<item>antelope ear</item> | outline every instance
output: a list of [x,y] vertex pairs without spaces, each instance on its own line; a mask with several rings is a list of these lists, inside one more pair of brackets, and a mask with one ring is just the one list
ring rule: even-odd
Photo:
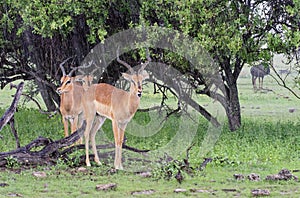
[[144,80],[149,78],[149,74],[144,70],[143,70],[140,75],[142,75],[143,79]]
[[126,80],[131,81],[132,80],[132,76],[131,75],[126,73],[122,73],[122,75]]
[[77,75],[79,76],[75,76],[74,79],[75,82],[83,82],[84,80],[82,75]]

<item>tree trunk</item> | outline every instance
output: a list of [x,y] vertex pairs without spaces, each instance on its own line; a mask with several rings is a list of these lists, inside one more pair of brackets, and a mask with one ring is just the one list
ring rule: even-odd
[[37,84],[43,100],[46,106],[47,110],[47,111],[52,112],[50,111],[55,111],[57,107],[56,108],[56,104],[55,104],[51,95],[51,90],[47,87],[48,86],[39,81],[36,81]]
[[238,91],[236,83],[234,84],[232,84],[229,88],[229,92],[227,98],[227,108],[225,108],[228,120],[229,127],[231,131],[234,131],[240,128],[241,124],[241,115],[240,104],[238,95]]
[[225,75],[223,76],[225,89],[223,93],[226,99],[226,106],[224,106],[227,115],[229,127],[230,131],[234,131],[240,128],[241,124],[241,114],[239,98],[238,94],[237,81],[243,65],[242,64],[241,60],[237,57],[236,57],[234,65],[234,67],[232,67],[230,58],[226,57],[223,56],[220,62],[223,63],[221,66],[223,69]]

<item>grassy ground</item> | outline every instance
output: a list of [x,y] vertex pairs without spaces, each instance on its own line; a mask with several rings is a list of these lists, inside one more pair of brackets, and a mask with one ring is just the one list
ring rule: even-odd
[[[132,194],[147,190],[154,190],[150,197],[184,197],[188,196],[199,197],[250,197],[252,189],[268,189],[271,193],[271,197],[299,197],[299,183],[291,181],[277,182],[259,181],[255,182],[246,180],[242,181],[237,181],[233,179],[232,174],[239,172],[244,172],[248,173],[248,170],[242,170],[233,168],[215,167],[208,166],[206,170],[194,177],[187,178],[181,185],[174,180],[169,181],[161,180],[156,180],[152,178],[144,178],[138,175],[134,175],[130,173],[122,172],[113,175],[105,174],[98,169],[94,168],[84,173],[78,173],[72,169],[68,171],[56,170],[47,170],[47,178],[37,178],[31,175],[31,171],[25,171],[18,174],[13,174],[10,172],[1,172],[1,181],[9,183],[9,187],[1,188],[0,196],[4,197],[17,195],[25,197],[104,197],[130,197]],[[97,184],[116,183],[118,187],[114,190],[105,192],[95,190]],[[179,188],[188,190],[186,192],[180,193],[174,193],[174,190]],[[267,170],[258,169],[262,178],[267,174]],[[150,195],[140,195],[137,197],[145,197]],[[194,192],[198,190],[200,192]]]
[[[242,111],[242,115],[246,117],[251,117],[255,118],[264,119],[262,118],[274,119],[274,121],[283,120],[299,120],[300,114],[300,109],[299,100],[286,89],[278,85],[276,81],[270,76],[266,76],[264,79],[263,90],[255,92],[252,87],[251,80],[249,74],[249,68],[245,68],[241,76],[238,81],[239,94]],[[288,79],[287,84],[292,88],[294,87],[293,80],[294,76],[292,74]],[[295,88],[293,90],[300,96],[300,91]],[[293,113],[289,112],[294,109]],[[270,73],[274,76],[273,72]]]
[[[113,163],[111,159],[105,160],[103,166],[99,167],[93,166],[85,171],[79,171],[76,162],[59,162],[55,167],[40,167],[19,172],[18,163],[12,161],[10,165],[6,170],[2,170],[0,176],[0,184],[8,184],[8,186],[0,187],[0,197],[18,196],[33,197],[128,197],[146,190],[153,190],[152,197],[184,197],[188,196],[201,197],[250,197],[252,189],[266,189],[270,191],[271,197],[300,197],[300,187],[299,182],[291,181],[266,181],[265,176],[272,174],[276,174],[283,168],[291,169],[293,175],[300,177],[300,108],[299,101],[285,90],[277,86],[270,76],[266,77],[264,86],[266,90],[258,92],[253,91],[247,71],[246,70],[238,81],[243,121],[242,127],[234,133],[229,131],[226,126],[222,129],[221,133],[216,136],[211,149],[201,155],[199,150],[204,149],[202,143],[209,134],[208,125],[204,119],[200,118],[196,123],[191,120],[184,122],[175,114],[161,126],[150,125],[151,119],[155,120],[156,116],[138,112],[127,131],[127,144],[141,149],[154,149],[161,152],[166,145],[176,151],[180,145],[189,140],[194,144],[189,153],[189,161],[192,167],[198,167],[203,161],[203,157],[210,157],[214,160],[202,171],[194,171],[191,176],[182,171],[184,179],[182,183],[178,183],[174,177],[178,172],[178,167],[186,154],[185,149],[180,152],[176,162],[166,163],[161,157],[164,153],[156,153],[145,156],[128,151],[124,152],[124,166],[126,170],[116,173],[110,171]],[[32,108],[20,108],[16,115],[16,122],[22,146],[39,136],[49,137],[55,140],[63,137],[63,129],[59,115],[49,118]],[[5,127],[0,133],[0,152],[15,149],[15,141],[8,127]],[[111,125],[108,120],[97,136],[98,142],[112,141]],[[14,91],[1,90],[0,101],[1,108],[0,112],[1,116],[12,100],[10,96]],[[260,174],[260,181],[249,181],[247,178],[241,181],[234,180],[233,174],[239,173],[246,176],[252,173]],[[159,96],[151,96],[151,90],[143,95],[143,106],[155,105],[153,101],[159,100]],[[117,189],[105,192],[95,190],[97,184],[116,183]],[[143,177],[135,172],[151,169],[153,175],[148,178]],[[43,171],[48,175],[44,178],[35,177],[31,174],[36,171]],[[179,136],[179,140],[170,145],[168,143],[177,138],[179,134],[187,134],[187,136]],[[186,192],[178,193],[173,192],[178,188],[187,190]],[[153,162],[140,162],[135,159],[149,159]],[[204,104],[208,103],[207,99],[199,97],[198,99]],[[151,134],[146,128],[155,128],[155,133]],[[135,195],[133,196],[147,197],[150,195]],[[194,125],[196,133],[190,130]],[[288,109],[296,109],[292,114]],[[84,154],[80,151],[76,155]],[[70,165],[76,166],[71,169]]]

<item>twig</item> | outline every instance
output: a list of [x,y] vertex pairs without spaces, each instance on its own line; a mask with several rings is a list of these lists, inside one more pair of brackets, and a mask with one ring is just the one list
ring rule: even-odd
[[285,79],[282,79],[278,72],[276,70],[272,64],[271,67],[274,72],[276,76],[276,77],[270,74],[271,77],[276,81],[278,85],[283,87],[293,94],[297,99],[300,99],[300,96],[289,87],[286,84],[285,80],[287,76],[286,75]]
[[198,169],[203,170],[204,170],[204,169],[208,163],[213,161],[213,159],[211,158],[205,158],[201,165],[200,164],[200,168]]
[[[49,115],[49,117],[51,117],[56,114],[56,111],[52,112],[48,112],[41,109],[43,108],[41,106],[38,102],[38,101],[31,96],[27,94],[23,93],[21,95],[26,97],[32,101],[36,104],[38,108],[40,113]],[[17,86],[11,83],[10,85],[10,89],[15,88],[17,89]]]
[[162,106],[154,106],[149,108],[139,109],[136,111],[140,112],[150,112],[148,111],[158,110],[162,108]]
[[9,122],[11,130],[16,140],[17,149],[18,148],[20,148],[20,142],[18,136],[17,130],[15,128],[15,124],[13,123],[15,123],[14,119],[14,115],[10,120]]
[[23,94],[21,95],[26,97],[36,104],[38,108],[40,113],[49,115],[49,118],[53,117],[57,112],[57,111],[50,112],[46,111],[43,110],[41,106],[36,99],[31,96],[27,94],[21,93]]

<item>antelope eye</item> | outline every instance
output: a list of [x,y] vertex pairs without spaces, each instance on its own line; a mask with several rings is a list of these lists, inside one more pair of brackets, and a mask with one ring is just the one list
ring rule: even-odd
[[71,83],[71,80],[68,80],[66,83],[66,85]]

